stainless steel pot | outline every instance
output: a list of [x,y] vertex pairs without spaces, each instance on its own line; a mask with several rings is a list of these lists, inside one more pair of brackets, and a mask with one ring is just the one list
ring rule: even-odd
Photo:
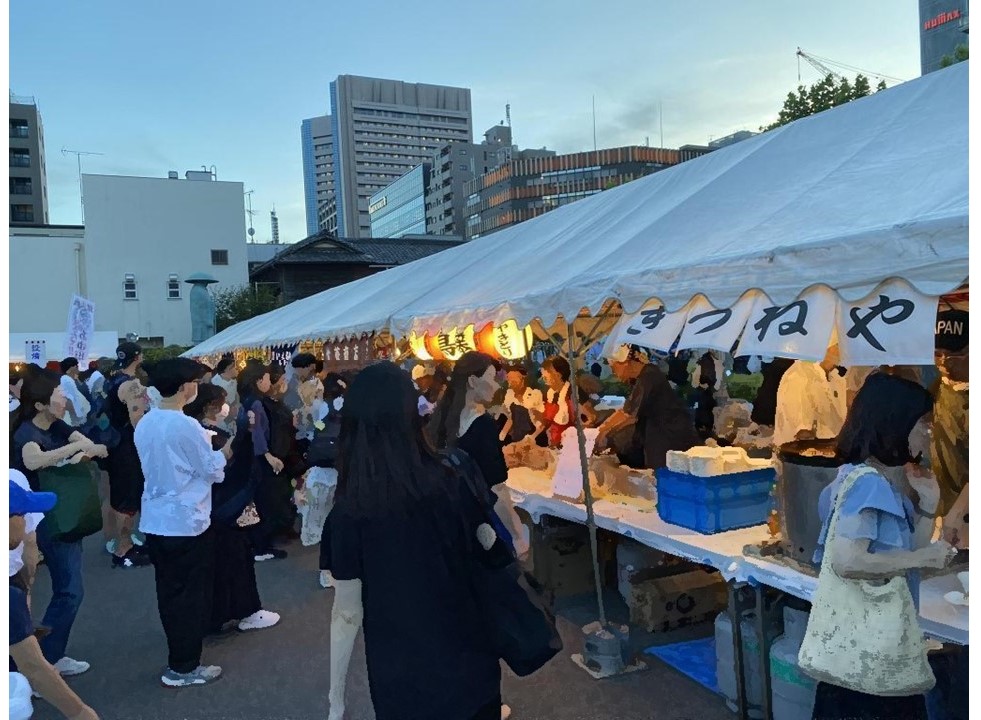
[[[795,441],[782,445],[779,450],[778,495],[778,510],[784,550],[788,556],[804,564],[815,565],[813,558],[822,524],[818,509],[818,502],[822,491],[836,479],[841,463],[835,455],[836,440]],[[817,455],[801,454],[806,450],[817,451]]]

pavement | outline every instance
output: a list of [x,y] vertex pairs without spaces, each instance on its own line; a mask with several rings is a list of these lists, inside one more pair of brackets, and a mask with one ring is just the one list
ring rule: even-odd
[[[257,564],[257,576],[263,605],[284,617],[276,628],[249,633],[234,632],[205,642],[204,663],[222,665],[225,675],[212,686],[168,690],[158,682],[166,661],[166,644],[157,612],[152,568],[112,569],[99,534],[85,541],[84,578],[86,595],[72,633],[67,654],[93,664],[89,673],[68,680],[72,688],[106,720],[326,720],[328,709],[329,659],[329,620],[333,591],[320,588],[317,581],[318,547],[304,548],[297,542],[284,546],[290,553],[288,559]],[[583,648],[579,628],[595,618],[594,601],[586,597],[560,601],[558,609],[565,648],[551,663],[530,678],[518,679],[505,669],[502,697],[512,707],[514,720],[590,720],[609,717],[624,720],[728,720],[732,718],[722,699],[668,666],[650,657],[648,671],[597,681],[589,677],[569,659]],[[372,720],[374,716],[368,686],[363,641],[358,638],[347,688],[347,720]],[[38,572],[34,594],[34,617],[40,619],[50,596],[50,576],[42,565]],[[657,642],[674,642],[712,634],[711,623],[676,634],[654,636]],[[62,716],[43,700],[35,700],[35,720],[54,720]],[[612,593],[613,614],[622,613]],[[635,640],[643,646],[654,644],[641,637]]]

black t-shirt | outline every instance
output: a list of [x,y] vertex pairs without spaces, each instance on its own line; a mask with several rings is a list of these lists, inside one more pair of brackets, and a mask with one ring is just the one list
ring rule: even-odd
[[459,438],[457,446],[468,454],[478,466],[488,486],[492,488],[497,485],[506,481],[508,476],[507,467],[499,437],[499,430],[493,418],[489,414],[485,413],[475,419],[464,435]]
[[361,579],[366,653],[372,699],[377,720],[468,720],[500,695],[500,664],[495,654],[487,647],[480,616],[468,582],[468,566],[483,549],[471,540],[484,519],[477,504],[463,484],[435,461],[427,461],[429,472],[416,497],[386,504],[371,518],[359,518],[351,512],[345,498],[340,495],[326,522],[324,535],[329,548],[327,565],[337,580]]
[[14,435],[14,446],[13,459],[15,463],[14,467],[24,473],[28,480],[31,488],[36,491],[39,489],[37,471],[28,470],[24,464],[23,455],[24,447],[30,443],[37,443],[43,452],[57,450],[71,443],[70,437],[76,430],[61,420],[56,420],[47,430],[43,430],[31,421],[24,422],[17,430]]
[[698,444],[700,440],[695,430],[692,417],[662,371],[656,365],[647,365],[641,372],[624,407],[626,413],[636,418],[635,433],[636,442],[643,445],[645,466],[653,470],[666,466],[666,454],[668,450],[686,450]]

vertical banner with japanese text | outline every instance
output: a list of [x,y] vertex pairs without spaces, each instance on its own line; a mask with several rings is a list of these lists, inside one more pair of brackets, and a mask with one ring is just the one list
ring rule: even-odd
[[65,357],[74,357],[84,366],[88,361],[89,349],[95,330],[94,315],[95,307],[92,301],[77,295],[73,295],[69,309],[67,329],[63,351]]
[[27,340],[25,343],[25,363],[38,365],[43,368],[47,362],[47,357],[46,342],[43,340]]

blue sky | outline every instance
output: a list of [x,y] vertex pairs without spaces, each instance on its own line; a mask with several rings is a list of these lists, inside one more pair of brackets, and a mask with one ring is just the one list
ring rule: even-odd
[[[301,119],[329,112],[328,85],[340,73],[471,87],[476,135],[504,118],[505,103],[510,103],[516,144],[570,152],[592,148],[592,96],[596,97],[598,146],[659,143],[657,102],[663,103],[664,146],[699,143],[743,129],[754,130],[773,118],[798,80],[797,48],[844,63],[908,80],[919,76],[918,8],[915,0],[825,0],[821,3],[762,0],[692,2],[680,0],[533,0],[490,3],[376,0],[372,3],[292,0],[280,3],[251,0],[149,3],[115,0],[90,2],[13,0],[10,5],[10,85],[13,93],[36,96],[44,121],[51,223],[80,223],[76,159],[61,153],[63,147],[105,154],[83,158],[83,172],[156,176],[215,164],[219,179],[241,181],[252,190],[257,241],[270,239],[269,210],[276,205],[283,242],[298,241],[305,235],[299,127]],[[820,79],[816,71],[804,64],[801,77],[806,84]]]

